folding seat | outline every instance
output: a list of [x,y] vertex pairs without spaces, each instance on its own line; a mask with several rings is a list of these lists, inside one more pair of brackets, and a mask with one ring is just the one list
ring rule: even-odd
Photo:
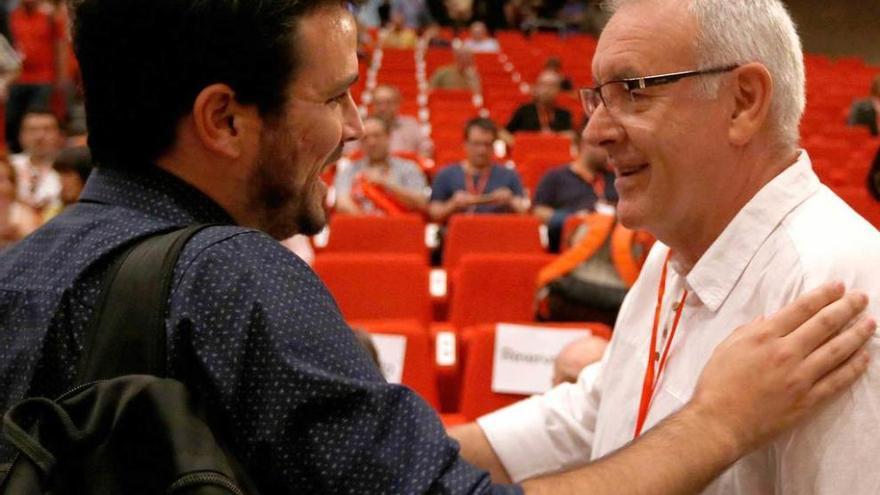
[[[350,322],[351,326],[365,330],[372,335],[380,336],[400,336],[405,338],[401,383],[411,388],[436,409],[440,406],[437,384],[437,376],[432,342],[429,334],[423,323],[416,320],[380,319],[382,320],[355,320]],[[377,345],[378,349],[381,355],[381,346]]]
[[373,253],[396,254],[413,254],[427,260],[427,250],[425,242],[425,222],[419,214],[392,216],[354,215],[335,214],[330,218],[328,243],[321,253],[339,253],[362,254]]
[[571,157],[564,158],[563,156],[546,156],[540,154],[531,154],[524,160],[516,163],[516,168],[520,176],[523,186],[531,192],[529,193],[533,196],[540,181],[548,171],[558,166],[571,162]]
[[517,132],[514,136],[513,150],[511,156],[514,162],[518,163],[524,161],[529,154],[551,156],[557,158],[564,156],[571,158],[571,139],[567,136],[555,134],[538,132]]
[[[492,391],[492,379],[494,368],[494,363],[496,324],[483,324],[466,328],[461,333],[461,340],[463,368],[461,380],[459,407],[458,413],[453,415],[444,415],[444,423],[455,424],[474,420],[483,415],[528,397],[524,395],[501,393]],[[611,332],[609,327],[600,323],[550,323],[546,324],[526,323],[530,326],[577,330],[587,329],[596,337],[610,339]]]
[[494,253],[542,254],[546,252],[542,238],[542,224],[538,218],[528,215],[504,214],[485,214],[477,215],[457,214],[450,218],[444,242],[443,265],[448,272],[454,269],[465,254]]
[[535,312],[534,303],[538,272],[553,260],[554,256],[547,254],[465,254],[460,260],[453,274],[454,286],[449,307],[449,322],[457,329],[476,324],[505,321],[533,321]]
[[316,257],[313,268],[329,289],[346,320],[369,319],[415,319],[427,325],[431,319],[431,304],[428,290],[429,270],[424,256],[405,254],[369,254],[323,253]]

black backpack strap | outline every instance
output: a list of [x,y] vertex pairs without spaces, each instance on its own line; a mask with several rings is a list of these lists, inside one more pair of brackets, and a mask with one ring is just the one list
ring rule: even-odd
[[138,241],[117,257],[105,276],[102,293],[87,329],[84,351],[78,366],[76,384],[131,374],[149,374],[163,377],[166,373],[166,335],[164,322],[167,302],[170,294],[174,267],[183,248],[190,238],[209,225],[201,224],[155,234]]

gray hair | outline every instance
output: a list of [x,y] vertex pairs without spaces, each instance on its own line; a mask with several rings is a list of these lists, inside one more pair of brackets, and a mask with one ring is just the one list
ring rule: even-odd
[[[695,42],[699,70],[735,63],[759,62],[767,68],[772,77],[774,90],[768,116],[771,132],[775,132],[782,145],[796,146],[799,140],[799,124],[806,104],[804,63],[801,43],[794,22],[786,8],[779,0],[687,0],[689,12],[693,14],[699,26],[699,33]],[[604,7],[610,13],[616,12],[621,6],[644,0],[608,0]],[[706,89],[713,93],[718,90],[718,78],[703,78]]]

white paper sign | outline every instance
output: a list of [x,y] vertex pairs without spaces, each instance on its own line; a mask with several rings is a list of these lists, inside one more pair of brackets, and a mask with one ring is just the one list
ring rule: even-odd
[[496,328],[492,383],[492,391],[499,393],[508,393],[530,395],[543,393],[551,388],[552,382],[554,361],[565,345],[592,334],[588,329],[559,329],[508,324],[498,324]]
[[401,335],[379,334],[370,334],[371,338],[376,348],[382,373],[386,380],[390,383],[401,383],[403,371],[405,363],[406,337]]

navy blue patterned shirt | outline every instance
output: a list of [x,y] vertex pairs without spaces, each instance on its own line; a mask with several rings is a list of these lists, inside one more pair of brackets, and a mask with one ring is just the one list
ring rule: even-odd
[[[99,169],[90,176],[82,200],[23,241],[0,254],[0,412],[26,396],[57,396],[72,386],[86,325],[91,317],[111,254],[132,238],[171,227],[200,223],[225,224],[201,231],[187,244],[175,269],[167,316],[169,376],[181,379],[223,419],[225,439],[264,493],[442,493],[453,494],[522,493],[519,487],[491,485],[488,475],[463,461],[433,410],[408,388],[386,383],[356,340],[325,287],[306,264],[264,233],[235,226],[227,213],[194,187],[154,167],[136,174]],[[11,460],[11,447],[0,440],[0,462]]]

